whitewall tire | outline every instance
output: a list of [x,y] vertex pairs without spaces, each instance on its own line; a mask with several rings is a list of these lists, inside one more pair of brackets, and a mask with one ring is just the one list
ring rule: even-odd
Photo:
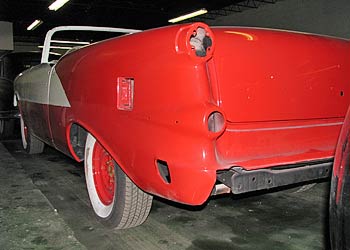
[[143,223],[146,219],[150,211],[153,197],[139,189],[127,176],[121,169],[111,156],[96,139],[90,134],[88,134],[85,146],[85,175],[88,193],[92,207],[98,219],[104,224],[113,228],[122,229],[134,227]]
[[20,118],[21,137],[22,141],[22,145],[25,150],[27,147],[27,132],[28,134],[27,128],[24,123],[22,116]]
[[22,145],[24,149],[25,149],[27,153],[32,154],[38,154],[43,152],[45,144],[40,140],[32,134],[25,124],[23,119],[21,115],[20,122],[21,131]]

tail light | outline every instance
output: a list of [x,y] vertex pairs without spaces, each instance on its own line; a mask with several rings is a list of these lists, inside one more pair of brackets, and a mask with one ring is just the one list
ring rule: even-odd
[[208,25],[201,23],[193,23],[193,24],[182,26],[177,33],[175,41],[175,49],[178,54],[187,54],[195,60],[204,61],[209,60],[212,56],[214,50],[215,44],[214,37],[212,32]]
[[212,44],[212,39],[203,27],[198,27],[195,31],[194,29],[190,39],[190,41],[191,49],[196,51],[195,52],[196,56],[200,57],[204,57],[210,52]]

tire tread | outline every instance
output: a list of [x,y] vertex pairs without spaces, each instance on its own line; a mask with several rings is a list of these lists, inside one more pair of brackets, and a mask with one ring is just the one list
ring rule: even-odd
[[125,175],[126,180],[125,181],[125,203],[120,222],[116,229],[123,229],[128,228],[135,227],[141,224],[145,221],[149,214],[152,204],[153,197],[150,195],[144,192],[140,189]]
[[27,147],[26,150],[28,154],[38,154],[43,152],[45,144],[40,140],[30,133],[28,133]]

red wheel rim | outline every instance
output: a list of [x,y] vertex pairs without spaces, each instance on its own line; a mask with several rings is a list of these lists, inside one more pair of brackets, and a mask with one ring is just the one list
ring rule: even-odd
[[92,158],[92,165],[93,177],[96,190],[100,200],[105,205],[110,205],[113,201],[114,194],[115,190],[115,176],[114,165],[113,160],[109,153],[96,141],[94,146]]

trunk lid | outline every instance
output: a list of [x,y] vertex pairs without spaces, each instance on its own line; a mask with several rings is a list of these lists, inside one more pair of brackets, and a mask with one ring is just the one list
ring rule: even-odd
[[225,113],[228,121],[237,122],[283,121],[343,117],[346,111],[349,101],[349,42],[345,40],[308,34],[287,32],[272,30],[241,28],[213,28],[216,44],[213,60],[215,67],[219,102]]

